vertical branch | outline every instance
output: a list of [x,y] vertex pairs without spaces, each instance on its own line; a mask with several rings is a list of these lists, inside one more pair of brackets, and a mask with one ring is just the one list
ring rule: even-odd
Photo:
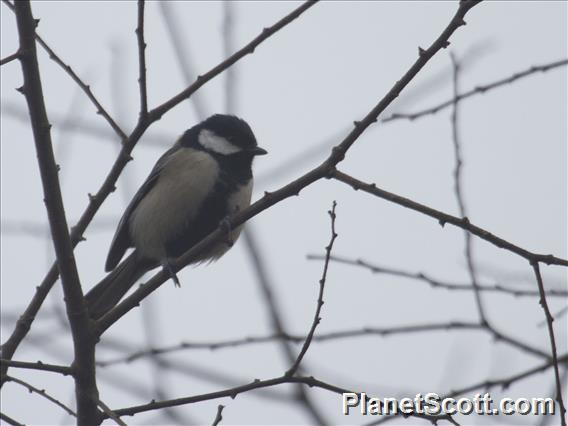
[[331,221],[331,236],[329,244],[325,248],[326,254],[322,276],[319,282],[319,291],[316,310],[314,315],[314,319],[312,325],[300,352],[296,360],[289,370],[284,374],[289,377],[294,376],[299,367],[301,362],[307,351],[312,341],[317,325],[320,323],[321,319],[320,315],[322,307],[324,303],[323,298],[324,289],[332,250],[335,240],[338,235],[335,229],[335,225],[336,215],[335,211],[337,203],[334,201],[332,205],[332,209],[328,211]]
[[214,426],[215,426],[219,425],[223,418],[222,416],[222,412],[225,407],[225,406],[221,405],[218,405],[217,412],[216,416],[212,424]]
[[546,298],[546,294],[540,270],[539,263],[536,261],[530,261],[534,271],[538,286],[540,295],[540,300],[539,302],[543,309],[545,314],[548,330],[550,340],[556,385],[556,400],[557,400],[560,412],[560,417],[562,426],[566,426],[566,410],[563,399],[562,392],[562,386],[559,369],[556,343],[553,326],[554,319],[550,311]]
[[144,119],[147,115],[148,111],[147,100],[146,70],[145,50],[147,46],[144,39],[144,14],[145,0],[138,0],[138,24],[135,31],[137,36],[138,48],[139,70],[139,79],[138,79],[140,91],[140,119]]
[[83,424],[92,424],[97,417],[98,412],[95,400],[98,394],[96,385],[94,348],[95,340],[85,307],[82,291],[76,266],[59,184],[58,171],[54,156],[48,119],[45,107],[35,44],[35,28],[38,22],[33,17],[29,1],[19,1],[14,4],[20,41],[21,61],[24,84],[19,90],[24,94],[28,106],[42,183],[46,207],[57,259],[57,264],[62,282],[68,319],[71,327],[74,350],[74,373],[78,414],[78,423]]
[[[467,218],[467,213],[464,196],[462,190],[462,160],[458,124],[458,83],[460,67],[453,53],[449,52],[453,68],[453,101],[451,118],[452,128],[452,135],[454,150],[455,165],[454,174],[454,188],[455,194],[458,204],[460,216],[463,218]],[[476,272],[474,265],[472,251],[472,240],[471,235],[468,231],[464,231],[465,245],[465,254],[468,271],[474,291],[475,299],[479,317],[481,324],[487,325],[488,323],[485,313]]]

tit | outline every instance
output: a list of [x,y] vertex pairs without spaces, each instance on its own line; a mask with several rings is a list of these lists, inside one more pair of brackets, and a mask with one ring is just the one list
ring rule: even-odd
[[[90,318],[98,319],[114,307],[143,274],[161,265],[179,286],[179,281],[170,265],[172,260],[180,256],[218,227],[228,216],[250,205],[253,184],[252,163],[255,156],[267,154],[266,150],[259,147],[250,126],[243,120],[231,115],[216,114],[187,130],[169,150],[162,155],[126,209],[118,225],[106,260],[105,269],[109,274],[85,295]],[[225,242],[219,242],[199,256],[193,263],[217,260],[231,247]],[[229,240],[235,242],[240,233],[242,226],[229,230]],[[119,264],[128,248],[135,249]]]

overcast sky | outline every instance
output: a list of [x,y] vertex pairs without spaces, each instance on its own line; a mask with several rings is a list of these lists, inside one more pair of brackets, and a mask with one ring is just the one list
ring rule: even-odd
[[[443,30],[457,9],[457,2],[329,2],[319,3],[235,65],[235,113],[248,121],[268,155],[255,161],[255,198],[278,188],[320,163],[358,120],[376,104],[416,59],[418,46],[427,47]],[[471,222],[531,251],[567,258],[567,71],[563,67],[531,76],[460,103],[460,130],[463,160],[463,190]],[[336,199],[338,237],[333,253],[461,284],[469,283],[462,232],[432,219],[326,179],[255,217],[248,225],[257,239],[288,333],[307,334],[314,314],[322,262],[306,260],[306,254],[323,254],[329,239],[328,209]],[[305,372],[327,382],[387,397],[449,390],[518,373],[545,361],[494,340],[485,331],[458,331],[371,336],[312,343],[303,365]],[[149,334],[154,346],[265,335],[274,331],[242,239],[223,259],[208,266],[188,267],[180,274],[181,290],[169,281],[104,335],[96,359],[107,360],[126,354],[112,342],[136,349],[146,348]],[[466,16],[467,25],[453,35],[449,49],[437,53],[386,113],[418,111],[452,97],[451,50],[462,65],[458,85],[464,91],[567,56],[567,2],[483,2]],[[17,61],[1,67],[2,342],[13,329],[13,316],[22,313],[53,259],[35,153],[24,98],[13,89],[21,85],[21,71]],[[91,87],[99,100],[128,132],[138,119],[138,69],[136,43],[136,2],[41,2],[32,2],[34,16],[41,19],[37,32]],[[449,108],[433,116],[374,125],[357,141],[339,168],[365,181],[453,215],[459,215],[453,187],[454,156]],[[372,275],[362,268],[331,263],[319,332],[478,319],[473,293],[433,289],[421,282],[384,275]],[[160,373],[164,394],[156,395],[153,367],[144,360],[98,369],[101,398],[115,409],[159,399],[194,395],[281,375],[289,366],[276,342],[213,351],[187,350],[163,357],[184,367]],[[39,49],[40,70],[69,223],[74,224],[114,163],[120,145],[109,127],[75,83]],[[224,75],[206,84],[192,101],[182,102],[148,130],[132,154],[134,158],[118,181],[118,190],[107,199],[75,252],[83,289],[88,289],[104,276],[103,265],[116,224],[124,208],[161,153],[203,116],[226,111]],[[182,42],[183,59],[197,76],[223,60],[223,4],[218,2],[172,2],[167,5]],[[259,392],[177,408],[174,413],[194,423],[211,424],[219,402],[225,405],[223,424],[306,424],[312,419],[295,405]],[[158,2],[146,6],[147,77],[150,107],[164,102],[187,86]],[[538,298],[485,293],[483,300],[494,327],[548,353],[550,344]],[[71,339],[51,313],[63,305],[59,283],[13,359],[67,364],[72,361]],[[474,259],[481,282],[535,290],[536,284],[528,261],[474,237]],[[239,48],[300,4],[294,2],[233,2],[233,49]],[[60,408],[10,383],[2,391],[2,411],[27,424],[73,422]],[[374,420],[357,415],[342,417],[339,396],[325,391],[307,389],[329,423],[358,424]],[[73,404],[72,379],[12,370],[12,374],[48,390],[66,404]],[[553,377],[551,369],[492,396],[551,397]],[[14,53],[18,45],[14,15],[1,4],[1,57]],[[542,266],[546,288],[567,289],[566,268]],[[169,424],[173,419],[157,412],[125,419],[130,424]],[[554,323],[559,354],[567,353],[567,315]],[[461,424],[493,424],[494,418],[460,418]],[[536,424],[533,417],[503,419],[503,424]],[[566,306],[566,298],[548,298],[554,313]],[[289,395],[293,388],[284,386],[272,391]],[[398,419],[393,424],[414,424],[412,420]]]

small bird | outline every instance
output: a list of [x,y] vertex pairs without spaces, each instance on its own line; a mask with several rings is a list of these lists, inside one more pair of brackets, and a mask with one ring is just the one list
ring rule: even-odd
[[[214,230],[233,213],[250,205],[253,184],[252,163],[255,156],[267,154],[266,150],[259,147],[250,126],[243,120],[231,115],[216,114],[187,130],[169,150],[162,155],[126,209],[118,225],[106,260],[105,269],[109,274],[85,295],[90,318],[98,319],[114,307],[144,273],[161,265],[179,287],[179,281],[171,266],[171,261],[185,252]],[[192,263],[217,260],[231,247],[227,242],[218,242]],[[229,230],[229,240],[233,242],[238,239],[242,226]],[[132,247],[134,251],[119,264],[127,249]]]

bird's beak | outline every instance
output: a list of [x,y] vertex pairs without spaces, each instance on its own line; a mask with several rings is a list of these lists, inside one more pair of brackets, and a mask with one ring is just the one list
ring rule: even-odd
[[264,149],[260,147],[257,146],[249,150],[250,153],[255,156],[260,155],[266,155],[268,152]]

